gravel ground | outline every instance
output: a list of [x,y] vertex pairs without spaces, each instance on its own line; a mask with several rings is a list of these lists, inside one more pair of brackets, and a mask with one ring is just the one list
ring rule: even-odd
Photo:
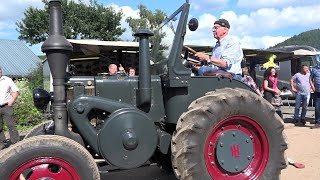
[[320,180],[320,129],[309,129],[313,126],[314,120],[314,108],[310,107],[307,113],[307,123],[305,127],[299,126],[295,126],[291,123],[293,115],[293,107],[283,107],[284,116],[285,124],[285,132],[287,136],[289,148],[286,152],[287,156],[297,162],[301,163],[305,165],[305,169],[298,169],[293,166],[289,165],[286,169],[282,171],[281,179],[286,180]]

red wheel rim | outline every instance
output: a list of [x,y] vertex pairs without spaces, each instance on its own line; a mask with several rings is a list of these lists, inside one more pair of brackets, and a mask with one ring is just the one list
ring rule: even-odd
[[14,173],[10,176],[9,180],[19,180],[22,173],[26,177],[28,173],[28,180],[36,180],[42,178],[54,179],[73,180],[80,180],[80,177],[78,173],[72,165],[71,165],[67,162],[61,159],[53,157],[40,157],[31,160],[18,167]]
[[[256,179],[262,174],[266,167],[268,161],[269,153],[269,146],[267,138],[265,133],[259,124],[255,121],[247,117],[243,116],[232,116],[222,121],[216,126],[212,130],[206,141],[205,148],[205,156],[206,166],[208,171],[210,175],[213,179],[225,180],[236,179]],[[219,137],[225,130],[239,130],[247,135],[252,138],[254,153],[254,157],[251,161],[249,165],[242,171],[238,173],[232,173],[228,172],[219,166],[218,160],[216,156],[215,148]]]

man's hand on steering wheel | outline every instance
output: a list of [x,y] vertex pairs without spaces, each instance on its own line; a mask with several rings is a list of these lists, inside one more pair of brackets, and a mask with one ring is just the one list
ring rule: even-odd
[[208,61],[210,57],[208,57],[210,56],[204,53],[199,52],[201,53],[197,53],[193,56],[197,57],[200,61]]

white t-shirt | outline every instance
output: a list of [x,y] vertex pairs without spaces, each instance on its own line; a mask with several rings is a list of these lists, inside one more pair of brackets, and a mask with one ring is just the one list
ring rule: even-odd
[[6,76],[2,76],[0,79],[0,105],[3,105],[8,102],[12,98],[11,93],[19,91],[19,90],[15,84],[12,79]]

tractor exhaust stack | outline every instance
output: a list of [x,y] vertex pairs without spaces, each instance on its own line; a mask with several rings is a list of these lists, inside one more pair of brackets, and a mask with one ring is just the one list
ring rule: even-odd
[[69,58],[69,54],[74,50],[72,46],[63,35],[62,15],[61,6],[61,0],[52,0],[49,2],[50,14],[50,26],[49,37],[42,46],[42,52],[46,53],[47,59],[49,64],[53,79],[54,98],[53,105],[54,114],[55,130],[55,134],[68,137],[75,140],[80,143],[82,140],[80,136],[76,134],[72,133],[72,135],[68,129],[68,121],[66,100],[65,89],[65,80],[66,70]]
[[137,94],[137,107],[141,110],[147,112],[149,111],[151,103],[151,82],[150,65],[150,61],[149,40],[149,36],[153,36],[153,34],[150,30],[146,29],[142,29],[137,31],[134,35],[139,38],[139,88]]

